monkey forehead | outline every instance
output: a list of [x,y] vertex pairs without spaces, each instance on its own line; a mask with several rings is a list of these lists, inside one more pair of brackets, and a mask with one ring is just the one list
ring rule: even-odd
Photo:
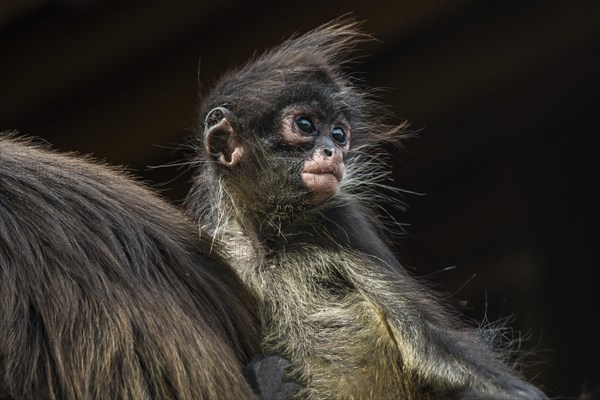
[[333,118],[340,114],[345,116],[348,121],[352,119],[353,110],[357,110],[360,106],[351,104],[362,96],[354,94],[352,89],[347,87],[344,81],[337,81],[326,71],[303,71],[265,71],[261,79],[234,79],[225,83],[214,92],[204,110],[209,110],[217,106],[224,106],[228,108],[241,120],[248,126],[269,126],[277,123],[283,110],[292,105],[307,106],[319,111],[324,117]]
[[292,86],[283,90],[287,93],[279,98],[276,106],[277,112],[275,116],[279,121],[283,116],[291,113],[302,114],[320,119],[323,122],[332,122],[341,116],[348,120],[353,119],[353,109],[352,105],[344,95],[344,92],[339,88],[329,87],[320,85],[316,86]]
[[330,100],[332,99],[322,100],[313,98],[309,101],[292,102],[292,104],[283,105],[277,116],[277,121],[284,122],[290,118],[294,119],[302,116],[306,116],[313,119],[315,123],[323,123],[327,124],[334,123],[340,123],[349,128],[350,124],[351,111],[344,102],[336,103]]
[[342,66],[351,60],[348,56],[357,44],[370,39],[359,31],[357,24],[349,21],[334,21],[303,35],[290,40],[252,60],[241,68],[229,72],[218,82],[214,90],[204,99],[200,121],[204,121],[207,112],[215,107],[225,106],[238,116],[242,127],[255,129],[266,121],[271,123],[279,111],[289,104],[307,102],[319,98],[322,107],[330,107],[334,109],[345,108],[357,116],[357,120],[365,120],[359,115],[368,111],[370,103],[364,101],[366,92],[353,85],[351,77],[344,72]]

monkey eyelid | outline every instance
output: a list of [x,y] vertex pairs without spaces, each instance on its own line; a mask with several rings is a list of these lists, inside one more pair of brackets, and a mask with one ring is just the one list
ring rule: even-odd
[[333,129],[337,128],[341,128],[344,132],[346,136],[347,140],[346,143],[349,143],[351,138],[352,129],[346,118],[342,116],[338,117],[338,119],[337,117],[331,125],[330,130],[333,131]]

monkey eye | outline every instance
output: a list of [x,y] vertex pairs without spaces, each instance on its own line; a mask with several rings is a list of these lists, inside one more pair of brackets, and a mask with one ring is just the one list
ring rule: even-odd
[[341,145],[345,145],[347,142],[347,136],[344,130],[340,127],[334,127],[331,132],[331,135],[334,141]]
[[309,118],[305,117],[301,117],[296,120],[296,124],[301,131],[307,134],[313,134],[317,132],[316,128],[313,122]]

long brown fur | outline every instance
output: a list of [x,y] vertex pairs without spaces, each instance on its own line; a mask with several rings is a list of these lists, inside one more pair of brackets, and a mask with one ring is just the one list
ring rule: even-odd
[[[457,322],[423,286],[410,277],[385,244],[382,226],[368,206],[386,168],[379,155],[383,144],[399,141],[405,133],[402,127],[390,127],[382,123],[385,110],[345,75],[342,69],[355,45],[369,39],[354,22],[334,21],[302,36],[291,40],[257,58],[242,68],[226,74],[204,101],[200,122],[216,107],[225,107],[235,115],[236,139],[245,148],[238,168],[224,167],[201,147],[198,151],[201,167],[187,201],[191,212],[202,221],[212,220],[208,227],[216,236],[229,242],[230,258],[258,301],[264,335],[262,343],[264,352],[283,354],[295,365],[289,376],[306,386],[297,396],[309,399],[411,399],[464,398],[542,399],[544,394],[503,363],[500,355],[485,346],[477,335]],[[351,147],[345,157],[347,171],[338,194],[317,207],[311,205],[298,177],[299,165],[280,155],[277,145],[282,111],[286,106],[316,101],[325,108],[324,113],[344,113],[352,126]],[[201,125],[200,142],[204,141],[205,127]]]
[[234,272],[219,254],[219,246],[204,235],[199,241],[197,228],[179,211],[121,171],[85,158],[55,153],[30,141],[16,138],[14,134],[0,135],[0,399],[136,399],[244,399],[254,397],[242,374],[243,367],[258,350],[257,323],[253,300]]

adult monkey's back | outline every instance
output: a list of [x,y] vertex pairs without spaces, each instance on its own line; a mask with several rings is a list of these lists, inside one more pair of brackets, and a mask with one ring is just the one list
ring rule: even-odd
[[180,212],[119,170],[80,158],[58,154],[10,135],[0,135],[0,399],[217,399],[252,398],[252,392],[242,376],[242,369],[257,349],[253,303],[237,276],[218,255],[218,245],[204,237],[199,244],[197,227],[191,226]]
[[357,31],[357,24],[334,22],[288,42],[224,77],[205,100],[202,111],[198,171],[188,204],[196,216],[212,216],[214,233],[232,242],[232,258],[257,299],[264,332],[263,349],[288,357],[294,366],[291,374],[305,387],[299,395],[312,399],[455,399],[545,399],[544,394],[501,361],[501,356],[488,347],[478,335],[454,321],[431,294],[406,272],[383,241],[382,229],[368,207],[374,193],[373,184],[386,171],[379,157],[382,143],[397,141],[402,135],[401,127],[391,128],[382,124],[381,106],[373,101],[339,68],[347,60],[351,48],[368,37]]

